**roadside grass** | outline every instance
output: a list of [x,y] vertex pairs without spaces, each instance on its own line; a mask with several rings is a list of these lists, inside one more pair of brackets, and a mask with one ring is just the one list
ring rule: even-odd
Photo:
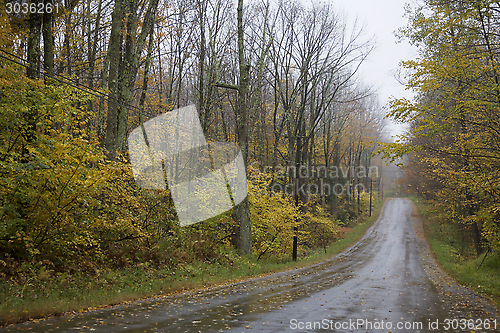
[[494,303],[497,308],[500,308],[500,281],[498,278],[500,275],[500,255],[497,253],[489,253],[485,259],[486,252],[476,257],[471,243],[463,239],[462,231],[459,225],[439,220],[435,211],[433,210],[432,205],[428,204],[421,198],[411,197],[417,208],[417,210],[423,221],[424,232],[433,254],[441,267],[461,284],[470,287],[477,293],[488,298]]
[[257,260],[256,256],[240,256],[233,250],[226,250],[219,260],[211,262],[197,262],[180,265],[173,269],[169,268],[159,269],[150,267],[147,263],[131,268],[117,270],[103,269],[92,275],[81,272],[75,274],[65,273],[52,273],[42,268],[31,267],[32,277],[21,283],[12,281],[0,280],[0,326],[49,317],[89,311],[122,303],[126,303],[142,299],[170,295],[186,291],[233,283],[277,272],[309,266],[326,260],[347,249],[361,239],[365,232],[377,219],[383,205],[382,200],[375,200],[371,218],[363,214],[350,228],[346,228],[343,237],[329,246],[326,251],[322,248],[311,251],[294,263],[290,257],[278,262],[270,260]]
[[401,197],[401,193],[398,191],[394,189],[387,189],[385,190],[384,191],[384,197],[388,198],[393,197],[397,197],[395,198]]
[[388,189],[384,190],[384,197],[391,198],[389,197],[400,198],[407,198],[408,196],[409,195],[405,192],[400,190],[401,189],[390,188],[392,189]]

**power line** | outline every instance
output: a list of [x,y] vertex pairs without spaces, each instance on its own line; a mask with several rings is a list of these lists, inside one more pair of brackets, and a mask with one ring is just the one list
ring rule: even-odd
[[[4,56],[0,54],[0,58],[4,59],[17,64],[28,69],[30,69],[43,75],[46,73],[50,77],[59,82],[70,86],[74,88],[96,97],[102,98],[109,103],[112,103],[129,109],[133,109],[137,111],[143,115],[151,115],[143,110],[133,105],[129,104],[123,103],[105,93],[96,90],[86,86],[80,83],[73,79],[68,78],[64,76],[51,71],[44,70],[44,71],[36,69],[31,66],[9,58]],[[0,48],[0,51],[8,55],[18,59],[23,62],[27,63],[29,62],[25,59]],[[179,127],[188,130],[191,128],[184,126]],[[60,77],[61,79],[57,78]]]
[[[137,111],[143,115],[152,115],[145,112],[136,106],[120,102],[114,98],[109,95],[86,86],[74,80],[53,72],[54,71],[43,71],[36,69],[32,67],[28,64],[24,64],[18,61],[11,59],[0,54],[0,58],[10,61],[28,69],[30,69],[43,75],[43,74],[47,73],[50,77],[59,82],[68,85],[93,96],[105,99],[108,103],[112,103],[129,109],[133,109]],[[25,59],[0,48],[0,51],[12,57],[16,58],[25,63],[29,62]],[[187,131],[193,130],[191,128],[185,125],[177,125],[181,128]]]
[[59,82],[70,86],[91,95],[95,97],[102,98],[109,103],[111,103],[127,108],[133,109],[140,112],[142,114],[144,114],[143,110],[133,105],[129,104],[123,103],[119,101],[105,93],[96,90],[77,82],[76,80],[68,78],[52,71],[43,70],[39,70],[32,67],[24,63],[28,63],[26,59],[13,54],[2,49],[0,51],[23,62],[23,63],[20,62],[9,58],[0,54],[0,58],[2,58],[6,60],[14,63],[43,75],[47,74],[51,78]]
[[[297,163],[298,162],[289,160],[283,157],[277,157],[277,160],[288,162],[286,166],[296,167]],[[255,156],[262,158],[269,159],[270,156],[267,156],[261,153],[251,153],[252,157],[257,157]],[[312,165],[312,164],[308,166],[311,167],[324,166],[321,164],[316,164]],[[358,167],[362,166],[365,167],[364,165],[360,165],[356,166],[352,165],[347,167]],[[383,171],[386,172],[402,172],[400,171]],[[330,167],[340,167],[340,163],[338,166],[332,165]],[[259,165],[261,164],[258,160],[253,163],[257,162]],[[380,166],[374,165],[369,165],[372,167],[374,166],[378,167]],[[305,164],[299,163],[300,165],[304,165]]]

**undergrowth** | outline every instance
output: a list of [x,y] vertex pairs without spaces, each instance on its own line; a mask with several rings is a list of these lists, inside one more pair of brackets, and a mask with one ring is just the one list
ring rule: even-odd
[[470,233],[465,232],[464,226],[453,223],[441,218],[439,212],[436,211],[432,205],[419,198],[412,198],[421,217],[423,217],[424,231],[433,253],[436,259],[446,272],[456,279],[458,283],[465,285],[471,288],[476,292],[492,300],[496,307],[500,307],[500,281],[497,277],[500,276],[500,256],[498,252],[490,252],[486,251],[478,256],[476,256],[472,240],[466,236]]

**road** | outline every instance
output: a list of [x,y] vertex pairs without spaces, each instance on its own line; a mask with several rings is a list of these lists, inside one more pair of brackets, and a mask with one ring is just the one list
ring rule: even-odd
[[[447,288],[454,289],[448,292],[437,283],[434,271],[438,270],[429,254],[412,202],[405,199],[391,199],[386,201],[379,218],[367,232],[361,241],[343,253],[323,263],[302,269],[294,270],[227,286],[193,292],[69,317],[49,319],[35,324],[31,323],[15,326],[2,331],[13,332],[28,330],[32,332],[75,332],[75,330],[103,332],[320,332],[444,332],[449,325],[449,332],[500,332],[500,320],[489,322],[490,330],[484,329],[484,320],[490,319],[492,309],[463,298],[476,297],[462,291],[462,295],[453,295],[455,288],[448,283]],[[464,319],[473,320],[473,326],[463,329]]]

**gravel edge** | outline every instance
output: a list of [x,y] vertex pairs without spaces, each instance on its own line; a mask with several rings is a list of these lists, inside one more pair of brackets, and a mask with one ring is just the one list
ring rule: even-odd
[[[425,237],[422,221],[413,202],[408,199],[411,203],[412,207],[412,224],[418,239],[421,244],[420,248],[421,252],[420,254],[424,269],[438,291],[442,296],[442,301],[451,305],[449,316],[450,319],[483,319],[481,320],[490,319],[491,320],[496,319],[498,324],[500,324],[500,311],[492,303],[489,299],[476,293],[471,289],[459,284],[438,265],[437,261],[433,256],[431,252],[430,247]],[[490,330],[487,332],[500,332],[498,326],[496,331]]]

